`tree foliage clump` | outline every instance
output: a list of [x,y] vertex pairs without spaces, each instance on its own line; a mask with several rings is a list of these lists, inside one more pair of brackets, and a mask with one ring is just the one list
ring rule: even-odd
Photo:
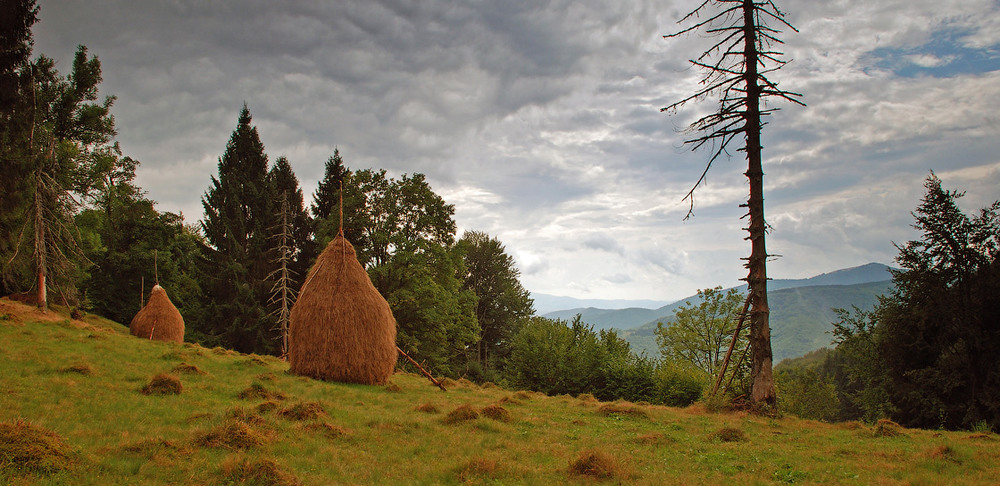
[[[839,406],[838,420],[861,419],[870,422],[889,418],[907,427],[969,429],[984,425],[998,431],[1000,424],[1000,365],[994,357],[1000,353],[1000,202],[995,202],[973,215],[965,214],[957,204],[963,193],[943,189],[940,180],[932,173],[925,182],[926,193],[913,214],[920,237],[897,247],[900,269],[893,271],[893,287],[872,310],[837,310],[839,318],[832,329],[837,346],[815,369],[817,375],[798,378],[790,373],[791,387],[804,386],[803,379],[833,384]],[[826,387],[813,393],[828,393]]]

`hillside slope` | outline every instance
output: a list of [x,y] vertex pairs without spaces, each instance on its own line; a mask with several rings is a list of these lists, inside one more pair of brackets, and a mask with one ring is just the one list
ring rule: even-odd
[[[387,387],[326,383],[287,374],[287,364],[277,359],[185,344],[153,342],[129,336],[124,326],[92,316],[77,321],[57,313],[39,314],[29,307],[0,298],[0,480],[0,484],[248,484],[271,485],[382,484],[594,484],[596,478],[624,484],[843,483],[860,484],[988,484],[1000,475],[1000,443],[990,434],[910,430],[891,438],[859,423],[832,425],[791,418],[763,418],[739,413],[707,414],[701,406],[682,409],[596,401],[589,397],[552,397],[463,383],[449,383],[449,392],[442,392],[417,375],[396,374]],[[180,382],[179,394],[171,394],[151,378],[164,372]]]
[[[645,324],[670,318],[677,308],[689,301],[697,303],[697,296],[694,295],[654,309],[633,307],[622,309],[613,309],[590,307],[578,307],[554,311],[543,314],[546,318],[569,320],[580,314],[584,322],[594,325],[595,329],[606,329],[613,328],[625,330],[639,327]],[[813,286],[851,285],[888,281],[891,277],[888,266],[876,262],[835,271],[804,279],[775,279],[768,282],[769,293],[779,290],[793,288]],[[735,288],[746,291],[746,284]]]
[[[845,285],[802,286],[769,291],[768,297],[771,313],[770,317],[772,348],[775,363],[787,358],[795,357],[832,344],[831,325],[836,319],[833,308],[848,308],[855,306],[867,310],[873,308],[879,296],[887,292],[891,286],[891,281]],[[654,333],[657,322],[669,323],[672,319],[671,313],[636,328],[621,331],[620,335],[629,342],[637,353],[644,352],[651,356],[660,356]]]

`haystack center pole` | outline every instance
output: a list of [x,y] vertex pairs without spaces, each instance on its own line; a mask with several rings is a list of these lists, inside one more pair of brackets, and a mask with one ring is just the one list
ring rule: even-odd
[[750,298],[748,294],[743,308],[740,314],[739,319],[730,344],[724,359],[712,391],[711,395],[716,395],[728,367],[729,362],[740,333],[743,324],[747,315],[750,303]]
[[411,363],[419,369],[430,381],[436,385],[443,391],[447,391],[441,382],[436,379],[406,353],[397,345],[396,347],[399,353],[407,359]]

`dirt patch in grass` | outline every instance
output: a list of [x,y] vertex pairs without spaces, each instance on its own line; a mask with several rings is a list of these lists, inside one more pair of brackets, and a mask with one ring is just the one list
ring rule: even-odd
[[172,369],[173,372],[182,374],[201,375],[207,375],[208,373],[202,370],[195,365],[190,364],[181,362]]
[[481,415],[494,420],[502,422],[509,422],[512,418],[510,412],[501,406],[499,405],[490,405],[480,410]]
[[317,402],[300,402],[292,405],[279,411],[278,415],[288,420],[301,421],[318,419],[322,417],[326,417],[327,413],[321,404]]
[[163,373],[161,373],[152,377],[151,381],[140,390],[144,395],[163,395],[180,394],[183,388],[180,380],[175,376]]
[[871,432],[874,437],[895,437],[905,435],[903,432],[903,427],[889,419],[879,419],[873,427]]
[[576,460],[570,462],[569,467],[569,471],[573,474],[591,477],[601,479],[611,479],[621,474],[620,468],[617,462],[613,457],[606,453],[595,449],[591,449],[582,452]]
[[478,419],[480,415],[478,411],[470,405],[466,404],[458,407],[447,414],[443,420],[445,424],[455,424]]
[[17,421],[0,423],[0,471],[19,473],[49,474],[68,469],[72,466],[74,461],[70,448],[60,436],[54,432],[18,419]]
[[302,484],[296,477],[279,466],[275,461],[266,458],[252,459],[240,456],[230,456],[223,461],[220,472],[220,476],[225,484],[240,485],[269,486],[294,486]]
[[415,410],[421,412],[431,414],[435,414],[440,413],[439,409],[433,404],[428,402],[429,403],[424,403],[415,407]]
[[744,442],[748,440],[746,435],[741,429],[730,427],[724,427],[709,435],[709,440],[717,440],[721,442]]
[[245,400],[263,399],[264,400],[284,400],[287,398],[284,393],[276,390],[270,390],[259,383],[252,383],[251,385],[237,394],[237,398]]
[[251,426],[237,420],[229,419],[222,424],[205,431],[197,433],[194,439],[195,444],[202,447],[221,448],[239,450],[259,447],[265,444],[266,439],[263,433]]
[[93,374],[93,369],[89,364],[83,363],[76,363],[60,370],[61,372],[66,373],[74,373],[86,376]]
[[641,418],[648,418],[648,412],[643,408],[627,402],[615,402],[611,403],[602,404],[597,411],[600,415],[607,416],[616,415],[621,416]]

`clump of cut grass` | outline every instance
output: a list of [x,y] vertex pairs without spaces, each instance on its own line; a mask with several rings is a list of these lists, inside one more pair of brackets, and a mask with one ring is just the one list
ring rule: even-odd
[[502,422],[507,422],[511,421],[511,413],[500,405],[488,405],[480,410],[481,415],[494,420]]
[[256,375],[256,379],[260,381],[273,382],[276,378],[276,377],[273,373],[267,372],[269,373],[263,373]]
[[199,368],[195,365],[190,364],[182,362],[174,367],[172,371],[176,373],[198,375],[207,375],[207,373]]
[[455,388],[458,384],[457,382],[449,378],[443,378],[438,381],[442,384],[441,385],[448,389]]
[[523,391],[518,391],[514,393],[513,397],[518,400],[529,400],[532,398],[532,394],[529,392],[525,391],[521,390]]
[[147,458],[151,458],[163,455],[165,453],[170,453],[180,451],[180,447],[172,442],[164,439],[148,439],[122,446],[121,450],[126,453],[140,455]]
[[261,357],[257,355],[250,355],[247,359],[235,362],[234,363],[235,366],[245,367],[249,367],[266,366],[267,362]]
[[457,383],[461,386],[465,388],[469,388],[474,389],[479,388],[479,386],[473,382],[465,378],[460,378]]
[[61,372],[66,373],[74,373],[86,376],[92,375],[93,370],[89,364],[85,363],[76,363],[60,370]]
[[275,401],[269,400],[259,404],[256,408],[258,413],[265,414],[263,413],[268,413],[280,407],[280,404]]
[[264,418],[262,417],[256,412],[247,408],[237,406],[227,411],[225,417],[250,425],[263,425],[265,422]]
[[458,468],[458,479],[463,483],[473,483],[483,479],[491,479],[495,480],[503,477],[503,467],[498,461],[491,459],[477,457],[472,459]]
[[588,476],[600,479],[609,479],[621,474],[620,468],[616,460],[608,454],[602,451],[594,449],[590,449],[582,452],[577,459],[570,463],[569,468],[571,473],[584,476]]
[[317,402],[301,402],[292,405],[279,411],[278,415],[285,419],[299,421],[312,420],[327,416],[327,414],[323,406]]
[[237,394],[237,398],[245,400],[261,399],[266,400],[282,400],[286,399],[286,395],[279,391],[268,389],[261,384],[255,382]]
[[9,471],[19,473],[50,474],[68,469],[72,466],[73,460],[70,448],[60,436],[54,432],[19,419],[12,422],[6,422],[0,423],[0,472]]
[[385,385],[384,389],[389,392],[397,393],[402,391],[402,389],[398,384],[394,383],[389,383]]
[[879,419],[871,430],[873,437],[898,437],[896,436],[904,435],[902,426],[888,419]]
[[440,413],[439,409],[431,403],[427,402],[417,406],[415,409],[417,411],[426,413],[431,414],[435,414]]
[[724,427],[709,435],[709,440],[717,440],[721,442],[743,442],[749,440],[742,430],[732,427]]
[[471,405],[465,404],[453,410],[446,415],[443,420],[445,424],[455,424],[478,419],[480,414]]
[[141,392],[146,395],[163,395],[180,394],[183,388],[180,380],[175,376],[164,373],[160,373],[152,377],[151,381],[142,388]]
[[940,445],[925,452],[924,455],[929,458],[933,459],[944,460],[956,463],[961,463],[957,456],[956,450],[947,445]]
[[230,456],[225,459],[221,467],[220,474],[225,484],[240,485],[269,486],[295,486],[301,484],[296,477],[279,466],[275,461],[265,458],[253,460],[240,456]]
[[202,447],[219,448],[238,450],[248,449],[262,446],[266,441],[264,434],[245,423],[230,419],[220,425],[196,434],[194,441],[195,444]]
[[584,393],[577,396],[577,398],[582,404],[587,405],[598,403],[599,401],[595,396],[589,393]]
[[329,438],[334,439],[351,436],[351,431],[341,426],[325,422],[312,422],[305,425],[305,429],[313,432],[317,432]]
[[488,381],[487,381],[483,383],[479,386],[483,389],[495,389],[499,388],[499,386],[492,382]]
[[612,403],[601,404],[597,411],[600,415],[606,416],[610,416],[614,415],[641,418],[648,418],[648,412],[644,409],[627,402],[614,402]]
[[992,434],[984,433],[973,433],[968,436],[967,439],[971,439],[984,440],[990,441],[995,440],[991,435]]

